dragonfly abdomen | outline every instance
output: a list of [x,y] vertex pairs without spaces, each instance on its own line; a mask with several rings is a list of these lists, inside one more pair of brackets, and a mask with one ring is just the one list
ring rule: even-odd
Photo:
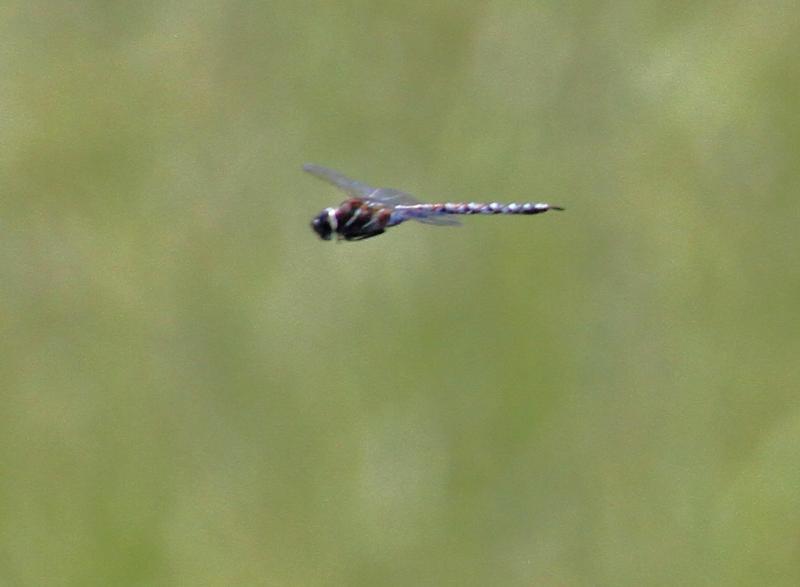
[[448,203],[405,205],[395,206],[396,210],[404,213],[411,217],[430,215],[450,215],[493,214],[530,215],[542,213],[552,210],[563,210],[563,208],[543,203],[537,203],[531,202],[502,204],[497,202],[485,203],[463,203],[446,202]]
[[345,201],[338,208],[332,209],[328,216],[333,215],[333,222],[328,221],[331,226],[331,231],[346,240],[362,240],[383,233],[389,222],[391,214],[390,210],[384,207],[373,205],[362,199],[353,198]]

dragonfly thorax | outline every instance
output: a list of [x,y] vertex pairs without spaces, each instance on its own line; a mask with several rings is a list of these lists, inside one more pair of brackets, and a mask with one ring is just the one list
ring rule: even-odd
[[344,201],[338,208],[326,208],[312,220],[311,227],[322,240],[331,240],[335,235],[338,240],[363,240],[383,233],[391,218],[391,210],[378,204],[371,203],[364,199],[354,198]]

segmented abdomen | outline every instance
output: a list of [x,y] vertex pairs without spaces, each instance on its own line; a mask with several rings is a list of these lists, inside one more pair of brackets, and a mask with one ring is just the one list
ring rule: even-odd
[[519,204],[515,203],[503,204],[495,202],[489,203],[449,203],[406,205],[395,206],[395,210],[404,213],[409,217],[420,216],[452,214],[464,215],[475,214],[520,214],[529,215],[541,213],[551,210],[563,210],[563,208],[543,203],[526,202]]

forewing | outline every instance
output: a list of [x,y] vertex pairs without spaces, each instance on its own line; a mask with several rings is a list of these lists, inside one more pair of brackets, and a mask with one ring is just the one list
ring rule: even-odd
[[[391,188],[375,188],[356,180],[351,179],[336,171],[319,165],[309,163],[303,166],[304,170],[318,178],[329,183],[346,192],[352,196],[392,208],[396,206],[412,206],[422,203],[410,194]],[[460,226],[460,222],[454,218],[433,213],[433,212],[422,215],[418,212],[414,214],[402,214],[408,219],[412,219],[421,223],[432,225],[447,226]]]
[[314,176],[335,186],[356,198],[368,198],[373,192],[380,191],[361,182],[351,179],[336,171],[316,164],[304,164],[303,169]]
[[408,205],[422,204],[419,200],[410,194],[391,188],[378,188],[368,195],[366,199],[389,206]]
[[411,195],[396,189],[388,188],[374,188],[364,183],[350,178],[334,170],[315,164],[304,164],[303,169],[316,177],[333,185],[355,197],[390,206],[403,205],[414,205],[422,203]]

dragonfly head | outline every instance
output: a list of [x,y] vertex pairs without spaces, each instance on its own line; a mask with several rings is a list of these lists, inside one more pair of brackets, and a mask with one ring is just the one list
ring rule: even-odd
[[327,208],[312,220],[311,225],[312,229],[316,232],[321,239],[326,240],[330,240],[337,227],[337,221],[334,208]]

